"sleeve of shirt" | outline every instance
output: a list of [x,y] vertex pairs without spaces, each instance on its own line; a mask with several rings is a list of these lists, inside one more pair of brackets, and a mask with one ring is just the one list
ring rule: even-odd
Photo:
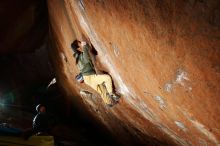
[[84,46],[83,49],[83,55],[84,59],[89,60],[90,60],[90,57],[89,52],[90,46],[88,44]]

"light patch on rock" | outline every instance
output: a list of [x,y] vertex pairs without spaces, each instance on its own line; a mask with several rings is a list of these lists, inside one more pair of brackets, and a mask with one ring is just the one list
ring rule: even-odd
[[173,81],[170,81],[164,85],[164,90],[167,92],[171,92],[176,85],[180,85],[184,87],[186,90],[191,91],[192,91],[192,87],[191,86],[187,86],[186,83],[186,81],[190,81],[189,80],[187,72],[183,71],[185,70],[179,69],[178,69],[176,73],[175,79],[174,77],[172,80]]
[[187,73],[184,71],[180,69],[177,71],[176,78],[175,82],[178,84],[182,84],[180,85],[184,86],[184,80],[189,80],[188,76],[187,78]]
[[178,108],[185,116],[191,123],[192,121],[193,126],[197,128],[197,130],[204,134],[206,137],[207,135],[207,138],[218,146],[220,146],[220,144],[218,140],[216,139],[215,135],[208,130],[205,126],[205,125],[202,124],[192,117],[194,116],[192,115],[185,110],[178,107]]
[[[115,76],[117,81],[119,85],[119,92],[124,95],[128,95],[129,93],[129,89],[128,88],[122,80],[120,76],[118,75],[119,76]],[[115,73],[115,72],[114,71],[114,73]]]
[[158,96],[154,96],[154,98],[159,104],[161,109],[162,109],[166,108],[166,104],[162,97]]
[[151,122],[160,121],[159,117],[153,113],[153,112],[149,107],[148,108],[146,104],[142,102],[138,104],[136,104],[133,102],[130,101],[132,100],[128,100],[129,103],[134,107],[135,107],[135,108],[143,117],[144,115],[144,119],[145,118],[151,121]]
[[138,103],[140,104],[140,106],[144,109],[148,109],[148,106],[142,101]]
[[89,27],[86,22],[84,18],[83,17],[79,19],[81,21],[79,21],[81,26],[85,26],[83,27],[88,31],[90,31]]
[[184,131],[188,130],[187,129],[183,123],[179,121],[175,121],[175,123],[178,127]]
[[170,83],[167,83],[167,85],[166,83],[164,87],[165,91],[170,92],[171,92],[173,87],[171,86],[174,86]]
[[166,126],[161,124],[157,124],[158,127],[168,135],[174,139],[177,144],[177,145],[186,146],[192,146],[192,144],[191,144],[186,140],[180,137],[173,131]]
[[195,120],[190,120],[197,129],[202,133],[207,136],[207,138],[218,146],[220,145],[219,141],[216,139],[215,135],[208,130],[204,125]]
[[151,118],[153,120],[154,120],[159,118],[154,115],[152,110],[142,101],[140,103],[139,101],[139,106],[142,112],[147,113],[148,119]]

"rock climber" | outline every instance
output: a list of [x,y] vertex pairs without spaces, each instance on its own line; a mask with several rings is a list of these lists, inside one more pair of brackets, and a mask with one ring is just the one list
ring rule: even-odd
[[83,82],[98,92],[101,96],[105,104],[109,105],[107,106],[112,106],[117,103],[118,99],[119,101],[119,96],[114,93],[113,94],[112,80],[109,74],[97,74],[95,70],[94,66],[92,62],[90,54],[91,48],[86,42],[75,40],[71,45],[71,47],[74,53],[73,55],[76,60],[76,64],[80,71],[80,75],[79,73],[76,77],[76,81],[77,80],[82,83]]

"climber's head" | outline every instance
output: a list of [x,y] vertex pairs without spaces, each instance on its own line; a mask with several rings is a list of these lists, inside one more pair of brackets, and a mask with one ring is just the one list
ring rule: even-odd
[[46,109],[44,105],[40,104],[39,103],[36,107],[36,111],[39,113],[45,113],[46,111]]
[[75,54],[76,53],[79,51],[81,42],[77,40],[76,40],[71,43],[71,47]]

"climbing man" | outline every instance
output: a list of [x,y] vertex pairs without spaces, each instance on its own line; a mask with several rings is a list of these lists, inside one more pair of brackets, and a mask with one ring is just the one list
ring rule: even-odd
[[109,106],[113,106],[118,101],[119,97],[119,96],[113,93],[112,80],[109,74],[96,74],[96,72],[93,64],[91,59],[90,52],[89,52],[91,48],[86,42],[83,42],[76,40],[71,44],[71,47],[74,53],[73,55],[76,60],[77,67],[79,68],[80,72],[76,77],[77,80],[82,83],[83,82],[98,92],[101,96],[105,104],[106,104]]

